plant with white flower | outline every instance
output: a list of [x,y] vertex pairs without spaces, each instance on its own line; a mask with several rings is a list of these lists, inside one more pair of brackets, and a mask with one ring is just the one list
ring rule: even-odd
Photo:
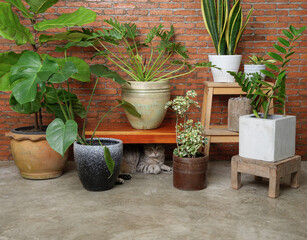
[[[174,151],[174,154],[179,157],[186,157],[191,158],[191,157],[195,158],[199,154],[199,150],[207,144],[207,140],[204,134],[204,130],[202,124],[199,122],[193,122],[193,120],[187,118],[187,112],[191,106],[196,106],[194,107],[200,108],[199,104],[191,98],[195,98],[197,95],[194,90],[191,90],[186,93],[186,96],[177,96],[175,99],[170,101],[166,104],[165,108],[170,108],[176,112],[176,141],[177,147]],[[179,123],[179,119],[183,119],[183,123]]]

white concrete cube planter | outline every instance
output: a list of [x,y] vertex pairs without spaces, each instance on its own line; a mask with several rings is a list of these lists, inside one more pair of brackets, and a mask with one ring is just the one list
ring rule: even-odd
[[270,115],[268,119],[259,119],[252,114],[250,115],[245,115],[240,117],[239,122],[239,155],[243,157],[266,161],[271,162],[275,162],[290,157],[294,156],[295,152],[296,121],[296,117],[294,116]]

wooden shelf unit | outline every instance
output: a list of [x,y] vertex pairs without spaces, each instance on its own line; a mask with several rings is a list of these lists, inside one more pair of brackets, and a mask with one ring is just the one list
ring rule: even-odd
[[[211,115],[213,99],[213,95],[245,95],[246,93],[241,91],[242,90],[238,83],[228,83],[205,81],[204,84],[205,84],[203,101],[201,117],[201,122],[204,127],[206,136],[208,139],[208,143],[205,148],[205,154],[209,154],[210,148],[210,143],[235,143],[239,142],[239,134],[236,132],[229,131],[227,125],[211,125]],[[269,113],[274,113],[272,107]]]

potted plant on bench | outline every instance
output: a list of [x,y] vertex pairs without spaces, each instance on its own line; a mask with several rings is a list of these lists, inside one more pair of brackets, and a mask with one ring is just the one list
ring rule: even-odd
[[[195,122],[187,117],[187,112],[191,106],[200,107],[197,102],[192,99],[197,96],[196,91],[187,91],[186,96],[178,96],[173,100],[169,101],[164,108],[170,108],[176,112],[176,141],[177,147],[173,153],[173,183],[174,187],[184,190],[201,190],[206,188],[206,176],[208,155],[205,156],[200,152],[204,147],[207,141],[204,135],[203,127],[200,122]],[[182,120],[182,122],[178,121]]]
[[[229,72],[236,80],[241,87],[243,91],[247,93],[247,97],[251,99],[254,114],[250,115],[241,116],[239,126],[239,155],[243,157],[266,161],[275,162],[293,156],[295,153],[296,118],[296,116],[286,116],[286,91],[287,65],[291,59],[290,57],[295,53],[293,50],[295,43],[302,35],[306,27],[297,29],[290,25],[289,30],[283,30],[284,37],[279,37],[278,41],[281,45],[273,44],[278,53],[270,52],[267,54],[281,64],[280,68],[270,63],[265,63],[266,67],[276,72],[277,75],[272,72],[265,70],[261,70],[261,72],[275,81],[273,86],[260,79],[262,77],[257,73],[252,74],[251,78],[247,77],[245,73],[239,72],[240,73]],[[283,115],[268,115],[273,99],[275,103],[274,108]],[[264,113],[259,113],[262,107]],[[267,86],[263,90],[261,86]]]
[[258,72],[261,76],[261,80],[263,80],[265,77],[265,75],[259,71],[264,70],[266,70],[266,66],[265,65],[266,63],[273,64],[277,61],[273,59],[266,59],[262,56],[263,57],[258,57],[255,55],[254,55],[247,57],[251,60],[246,64],[244,64],[244,73],[248,75],[249,74]]
[[[47,80],[61,68],[65,64],[65,60],[61,59],[54,61],[49,57],[43,54],[39,55],[37,52],[41,45],[42,34],[37,40],[37,34],[48,29],[78,26],[93,22],[96,17],[96,13],[82,7],[73,13],[63,14],[57,18],[50,20],[45,20],[38,22],[42,14],[58,2],[56,1],[27,1],[29,9],[19,0],[14,1],[0,2],[0,36],[6,39],[15,41],[17,45],[31,44],[33,51],[25,51],[21,53],[9,52],[0,53],[0,91],[11,91],[10,100],[11,108],[15,111],[22,114],[33,114],[34,126],[18,128],[11,131],[8,135],[11,139],[11,148],[14,160],[22,176],[29,179],[44,179],[57,177],[61,175],[62,171],[67,155],[60,155],[51,149],[46,140],[46,136],[45,132],[46,128],[43,124],[42,113],[42,109],[46,108],[49,113],[55,113],[59,105],[55,103],[51,95],[52,91],[46,85]],[[90,81],[89,77],[90,75],[88,65],[81,59],[74,57],[70,57],[66,59],[70,66],[68,75],[76,80],[84,82]],[[83,117],[85,110],[80,102],[76,99],[68,104],[62,97],[60,103],[69,106],[74,114]],[[31,22],[31,28],[22,25],[17,15],[12,9],[13,5],[22,16]],[[29,29],[33,29],[32,33]]]

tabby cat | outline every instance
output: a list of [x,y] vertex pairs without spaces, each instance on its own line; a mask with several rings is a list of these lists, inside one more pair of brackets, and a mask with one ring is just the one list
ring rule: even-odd
[[143,148],[137,145],[128,146],[124,147],[124,154],[122,162],[121,171],[123,173],[134,173],[136,172],[152,174],[158,174],[164,171],[169,172],[172,168],[164,164],[165,158],[165,146],[161,144],[147,144],[142,146]]

